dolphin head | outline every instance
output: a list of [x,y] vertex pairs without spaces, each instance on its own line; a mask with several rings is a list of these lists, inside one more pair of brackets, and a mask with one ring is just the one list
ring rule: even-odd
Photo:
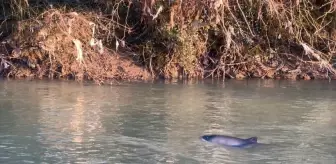
[[207,141],[211,141],[215,136],[216,135],[203,135],[201,138],[202,140]]
[[247,142],[250,143],[257,143],[257,137],[253,137],[246,139]]

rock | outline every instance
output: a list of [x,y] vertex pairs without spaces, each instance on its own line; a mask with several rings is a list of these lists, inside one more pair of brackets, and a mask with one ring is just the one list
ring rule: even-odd
[[243,73],[239,72],[240,73],[236,74],[235,78],[238,79],[244,79],[246,77]]
[[311,78],[308,74],[304,73],[301,75],[302,79],[307,80],[311,80]]

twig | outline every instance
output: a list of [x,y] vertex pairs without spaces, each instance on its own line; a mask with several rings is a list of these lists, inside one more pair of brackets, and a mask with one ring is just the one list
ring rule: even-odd
[[255,36],[251,29],[249,24],[243,11],[241,8],[240,4],[238,0],[236,0],[237,4],[239,9],[242,14],[246,24],[247,24],[249,30],[252,36]]

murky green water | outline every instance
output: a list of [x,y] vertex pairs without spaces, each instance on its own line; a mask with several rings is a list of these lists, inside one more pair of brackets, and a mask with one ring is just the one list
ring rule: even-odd
[[[167,163],[184,163],[188,164],[199,163],[253,163],[257,164],[266,163],[278,164],[283,163],[299,163],[324,164],[336,162],[336,103],[335,99],[336,83],[324,81],[295,82],[275,81],[227,81],[224,86],[222,83],[174,84],[130,84],[118,86],[107,86],[81,85],[77,83],[67,82],[0,81],[0,163],[61,163],[142,163],[146,164]],[[203,142],[198,138],[202,135],[210,133],[224,134],[242,137],[258,136],[263,145],[247,149],[228,149]]]

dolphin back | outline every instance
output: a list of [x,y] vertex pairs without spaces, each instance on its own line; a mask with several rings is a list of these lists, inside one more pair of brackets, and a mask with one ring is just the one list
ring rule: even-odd
[[226,146],[238,147],[242,147],[253,144],[257,143],[257,137],[253,137],[245,139],[243,139],[235,137],[220,135],[207,135],[202,137],[202,139],[206,141],[221,145]]

